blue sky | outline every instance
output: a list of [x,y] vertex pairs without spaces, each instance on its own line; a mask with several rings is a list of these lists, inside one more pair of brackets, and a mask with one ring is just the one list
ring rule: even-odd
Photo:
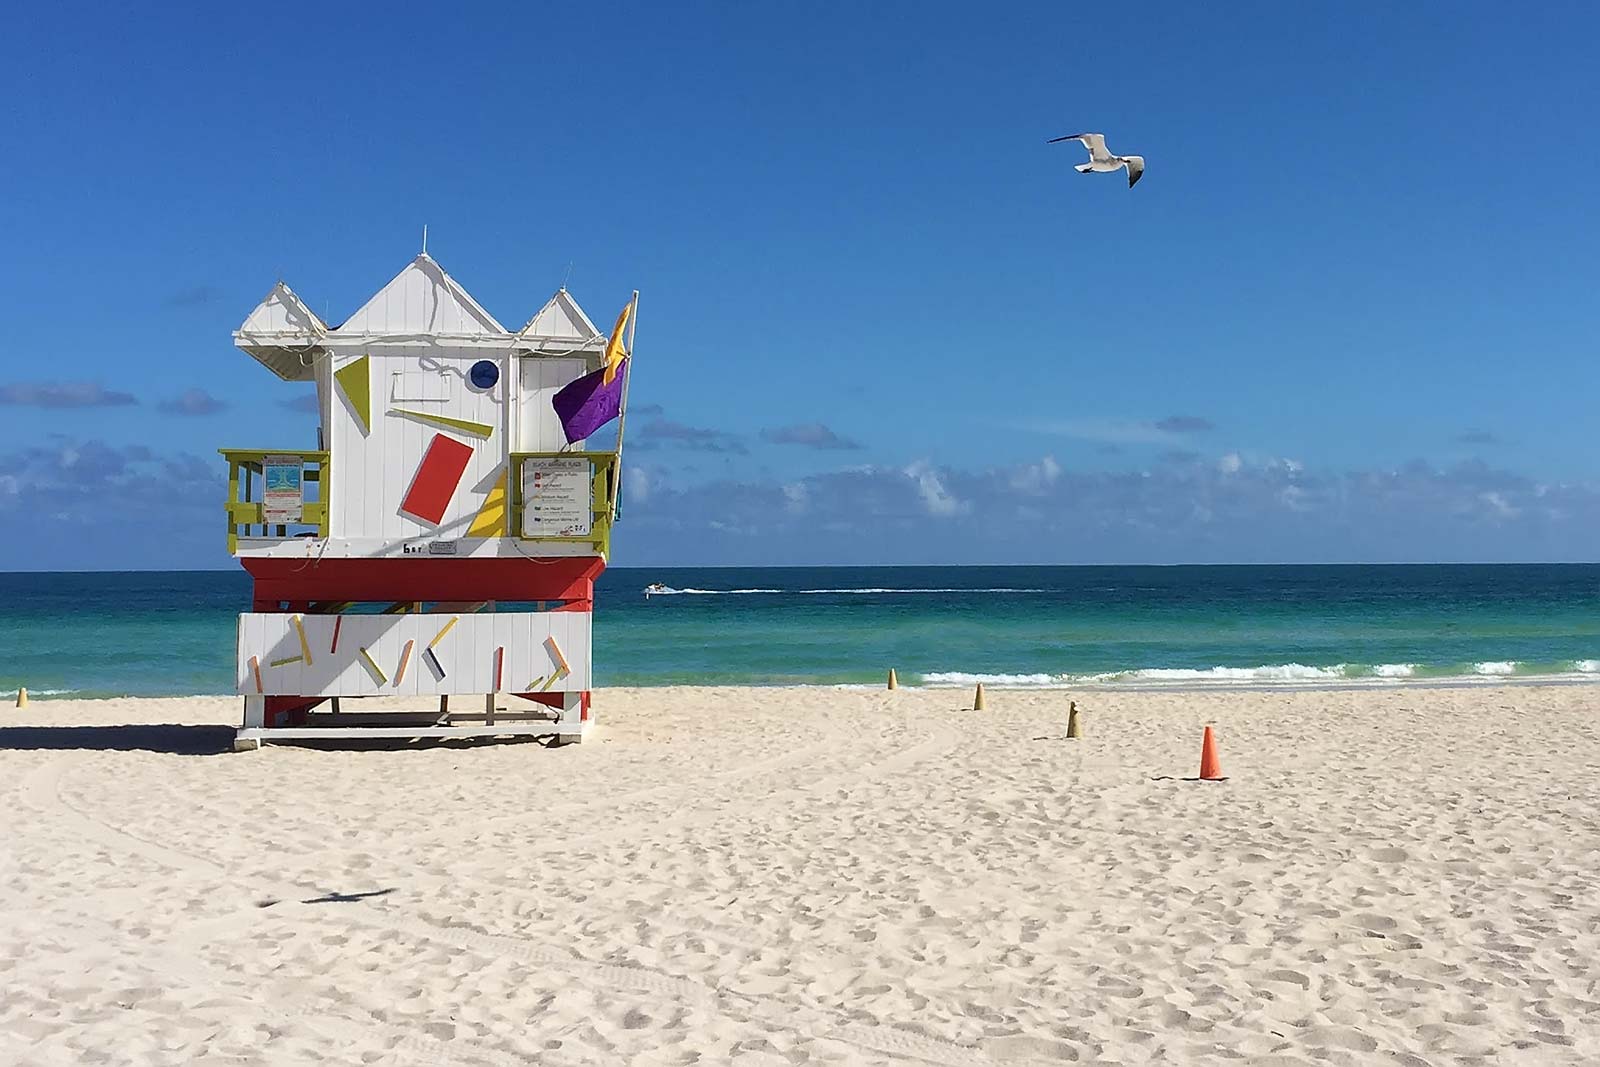
[[[1229,5],[960,5],[878,4],[433,7],[190,7],[137,12],[42,4],[13,14],[0,47],[4,341],[0,386],[0,547],[9,568],[225,566],[217,447],[301,446],[314,435],[311,417],[283,406],[299,395],[232,348],[229,335],[279,275],[332,322],[346,317],[414,255],[426,222],[432,254],[503,322],[521,324],[564,279],[598,322],[640,288],[629,489],[615,563],[1171,562],[1595,559],[1600,482],[1594,438],[1600,267],[1592,49],[1600,14],[1581,5]],[[1044,139],[1082,129],[1104,130],[1112,149],[1147,157],[1142,184],[1072,172],[1083,150]]]

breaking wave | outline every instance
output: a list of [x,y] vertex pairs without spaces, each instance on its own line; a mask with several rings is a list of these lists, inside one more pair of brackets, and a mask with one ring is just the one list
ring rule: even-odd
[[1150,668],[1082,674],[1064,673],[988,673],[941,671],[907,675],[908,682],[929,687],[954,687],[981,684],[996,688],[1056,688],[1080,685],[1169,685],[1173,686],[1217,684],[1287,685],[1350,682],[1381,684],[1385,682],[1491,679],[1510,676],[1547,677],[1600,674],[1600,660],[1588,659],[1539,664],[1510,661],[1491,661],[1432,666],[1414,663],[1310,665],[1293,663],[1249,667],[1171,668]]

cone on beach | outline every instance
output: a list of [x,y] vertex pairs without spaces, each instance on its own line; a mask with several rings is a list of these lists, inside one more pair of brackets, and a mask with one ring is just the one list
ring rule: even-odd
[[982,683],[977,683],[973,704],[973,710],[977,711],[981,711],[985,710],[985,704],[984,691]]
[[28,694],[26,688],[19,688],[16,703],[16,708],[26,708],[29,704]]
[[1214,734],[1211,726],[1207,725],[1204,729],[1202,745],[1201,764],[1198,776],[1200,780],[1211,781],[1223,780],[1224,776],[1221,770]]
[[1066,736],[1070,739],[1082,739],[1082,733],[1078,709],[1075,701],[1070,701],[1069,706],[1069,715]]
[[887,690],[896,690],[898,687],[897,677],[895,669],[890,668],[888,672],[887,685]]

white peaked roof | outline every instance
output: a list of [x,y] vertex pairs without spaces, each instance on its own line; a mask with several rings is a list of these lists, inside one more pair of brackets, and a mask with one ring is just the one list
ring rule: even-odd
[[419,336],[452,337],[503,335],[508,332],[426,253],[421,253],[337,330],[342,337],[369,336]]
[[425,252],[411,262],[346,321],[331,329],[280,281],[235,333],[235,344],[286,381],[313,380],[312,360],[334,345],[436,340],[468,346],[513,347],[532,352],[563,355],[580,349],[599,351],[606,339],[564,287],[559,290],[517,335],[513,336]]
[[556,292],[544,306],[524,327],[520,335],[526,338],[577,341],[588,341],[600,336],[600,332],[566,289],[562,288]]
[[313,376],[310,359],[328,327],[284,282],[279,281],[235,333],[236,344],[285,380],[296,381],[311,380]]

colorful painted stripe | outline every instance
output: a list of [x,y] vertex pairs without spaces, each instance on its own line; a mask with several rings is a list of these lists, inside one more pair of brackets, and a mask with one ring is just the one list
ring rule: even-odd
[[390,414],[399,415],[430,424],[486,438],[492,435],[494,427],[489,424],[430,413],[398,408],[390,408]]
[[432,649],[442,640],[458,621],[458,617],[453,616],[436,634],[428,644],[427,648]]
[[425,661],[429,664],[440,679],[446,678],[446,673],[440,662],[430,646],[424,649],[422,654]]
[[414,640],[408,640],[404,647],[395,679],[393,684],[397,687],[401,684],[414,646]]
[[362,647],[357,650],[371,672],[378,680],[380,684],[387,683],[387,677],[365,647]]
[[546,639],[545,643],[559,665],[562,674],[570,674],[570,668],[567,661],[553,635]]

